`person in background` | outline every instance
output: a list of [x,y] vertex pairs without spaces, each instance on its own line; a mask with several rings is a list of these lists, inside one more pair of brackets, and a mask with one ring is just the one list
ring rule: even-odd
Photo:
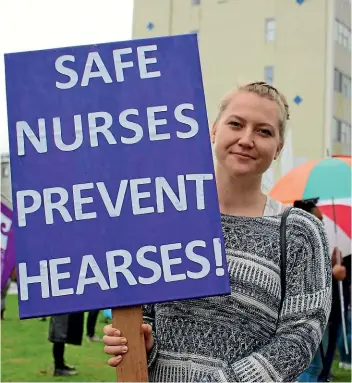
[[323,365],[323,369],[318,380],[321,382],[329,381],[331,374],[332,365],[335,358],[338,339],[338,337],[342,322],[341,313],[341,305],[338,286],[338,282],[346,280],[347,272],[345,265],[344,267],[342,253],[335,247],[332,257],[333,276],[332,291],[332,304],[331,313],[329,318],[328,331],[329,336],[328,339],[328,346],[326,351]]
[[10,276],[10,277],[6,283],[6,284],[1,292],[1,320],[5,320],[4,316],[6,308],[6,300],[7,294],[11,284],[11,282],[17,282],[17,279],[16,268],[14,268]]
[[11,283],[11,278],[9,278],[5,285],[3,290],[1,292],[1,320],[3,320],[5,319],[4,316],[6,308],[6,299],[7,293]]
[[49,341],[53,343],[54,372],[54,376],[72,376],[77,374],[76,368],[65,363],[64,355],[65,351],[65,344],[70,344],[80,346],[82,343],[83,333],[84,313],[82,312],[74,313],[51,316],[49,330]]
[[[335,333],[334,327],[336,327],[336,317],[334,313],[339,310],[339,299],[336,293],[337,292],[336,281],[343,280],[346,276],[346,267],[341,264],[342,258],[341,252],[336,248],[335,248],[332,255],[332,274],[333,278],[332,307],[331,314],[329,318],[329,324],[326,329],[322,339],[322,341],[310,365],[297,379],[298,382],[322,382],[327,381],[330,374],[331,367],[333,358],[328,356],[335,350],[336,345],[336,338],[332,337]],[[314,199],[294,201],[294,207],[299,208],[313,215],[321,221],[323,221],[323,216],[317,204],[318,202],[318,198]],[[335,344],[335,348],[332,348],[332,344]],[[340,262],[338,262],[338,258],[340,258]]]
[[95,334],[95,329],[97,320],[100,310],[93,310],[88,312],[87,324],[86,328],[87,336],[88,341],[94,342],[98,342],[102,339]]
[[[144,322],[142,329],[145,339],[149,371],[149,381],[164,382],[246,382],[293,381],[310,363],[320,342],[329,317],[331,301],[331,264],[327,238],[323,225],[317,218],[299,209],[292,208],[288,217],[286,228],[286,243],[287,259],[285,285],[286,290],[281,311],[280,268],[281,264],[280,239],[280,226],[284,206],[262,193],[262,176],[279,155],[284,144],[285,128],[289,113],[286,99],[277,89],[266,83],[256,82],[231,91],[221,102],[218,115],[211,129],[211,136],[215,157],[215,173],[231,290],[230,295],[155,304],[144,306]],[[112,368],[119,364],[128,350],[128,341],[119,330],[110,326],[104,326],[104,351],[111,356],[108,363]],[[316,275],[311,275],[314,267]]]
[[351,254],[350,254],[342,259],[347,272],[346,277],[343,281],[343,288],[345,308],[345,315],[347,336],[348,354],[346,353],[342,329],[342,325],[340,325],[337,344],[339,353],[339,361],[340,359],[339,368],[351,370],[352,367],[351,362],[351,355],[352,349],[351,345],[352,341],[351,326]]

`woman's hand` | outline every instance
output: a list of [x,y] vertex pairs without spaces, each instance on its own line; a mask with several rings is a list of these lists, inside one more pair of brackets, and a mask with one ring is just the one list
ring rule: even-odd
[[[108,364],[113,367],[115,367],[121,362],[123,355],[127,353],[128,351],[127,339],[122,336],[120,330],[113,328],[112,325],[108,325],[103,328],[104,334],[103,341],[105,346],[104,347],[104,352],[110,355],[115,355],[108,360]],[[152,348],[154,343],[154,339],[152,333],[152,327],[147,324],[142,324],[142,329],[144,336],[145,340],[146,352],[149,353]]]

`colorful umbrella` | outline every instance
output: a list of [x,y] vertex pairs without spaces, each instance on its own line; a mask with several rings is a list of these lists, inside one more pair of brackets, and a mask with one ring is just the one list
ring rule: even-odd
[[352,160],[350,156],[342,157],[331,157],[309,161],[293,169],[282,177],[271,190],[270,195],[273,199],[278,200],[284,203],[288,203],[299,200],[318,198],[321,200],[327,200],[343,198],[351,198],[351,170]]
[[[331,250],[337,246],[344,256],[351,254],[351,244],[352,230],[351,226],[352,210],[352,199],[347,199],[345,200],[340,200],[334,201],[334,206],[328,201],[323,201],[318,204],[323,216],[323,221],[327,234]],[[335,225],[335,220],[336,222],[336,228]]]

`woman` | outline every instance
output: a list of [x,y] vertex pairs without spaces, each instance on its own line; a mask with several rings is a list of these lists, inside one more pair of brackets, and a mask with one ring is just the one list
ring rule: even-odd
[[[151,381],[293,381],[309,364],[319,344],[326,325],[331,303],[331,268],[327,240],[322,224],[314,217],[299,209],[292,209],[287,222],[287,264],[285,301],[280,316],[279,305],[281,296],[280,283],[280,239],[279,231],[282,206],[262,193],[261,188],[262,175],[279,155],[283,146],[286,122],[289,118],[288,106],[284,97],[273,87],[264,83],[254,83],[239,88],[225,97],[221,103],[219,113],[210,133],[216,158],[216,178],[231,286],[231,295],[225,296],[158,304],[145,307],[145,323],[143,327],[148,355],[149,377]],[[106,326],[104,330],[105,352],[114,356],[108,361],[112,367],[120,363],[129,345],[118,329]]]

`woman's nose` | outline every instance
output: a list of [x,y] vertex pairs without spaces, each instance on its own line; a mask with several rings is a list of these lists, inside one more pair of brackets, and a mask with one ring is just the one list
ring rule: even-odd
[[253,147],[254,143],[253,140],[254,140],[253,136],[253,132],[252,129],[248,128],[246,128],[241,130],[240,137],[238,143],[240,146],[247,147]]

